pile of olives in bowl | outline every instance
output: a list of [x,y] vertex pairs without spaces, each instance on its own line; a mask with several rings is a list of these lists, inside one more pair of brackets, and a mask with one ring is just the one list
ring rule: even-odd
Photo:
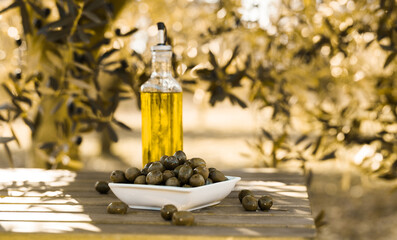
[[150,185],[162,185],[180,187],[197,187],[223,181],[227,180],[224,174],[215,168],[207,168],[206,163],[202,158],[195,158],[187,159],[186,154],[182,151],[176,151],[173,156],[168,156],[166,155],[162,156],[160,160],[155,162],[150,162],[141,170],[135,167],[131,167],[123,171],[119,170],[115,170],[111,173],[110,178],[111,182],[116,183],[149,184]]
[[259,208],[264,211],[268,210],[269,211],[273,204],[273,200],[270,196],[266,195],[259,198],[258,200],[250,190],[244,189],[239,192],[239,193],[238,197],[243,207],[246,211],[255,211]]

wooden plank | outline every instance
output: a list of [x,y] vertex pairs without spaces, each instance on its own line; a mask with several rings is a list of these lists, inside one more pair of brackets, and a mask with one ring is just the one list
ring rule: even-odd
[[[106,196],[90,197],[72,197],[66,196],[61,198],[53,197],[12,197],[4,196],[0,198],[0,204],[57,204],[83,205],[106,205],[114,201],[119,201],[115,196],[111,195]],[[284,196],[272,195],[274,203],[274,206],[308,206],[309,200],[306,198],[289,197]],[[226,198],[218,205],[216,205],[217,207],[228,206],[240,206],[240,202],[235,198]]]
[[[75,182],[63,181],[46,181],[48,182],[40,181],[29,181],[22,179],[18,181],[11,180],[5,181],[0,182],[0,189],[28,187],[36,189],[62,188],[74,188],[78,189],[85,188],[93,188],[97,180],[86,180],[82,181],[78,180],[74,180],[79,183],[77,185]],[[301,184],[286,184],[280,181],[254,180],[250,180],[243,178],[238,184],[238,186],[245,187],[257,186],[268,187],[274,191],[278,189],[297,191],[305,191],[305,187]]]
[[[282,239],[309,239],[315,237],[315,229],[305,228],[271,228],[255,227],[251,228],[237,227],[232,228],[221,226],[184,226],[160,225],[156,227],[154,232],[152,225],[133,225],[107,224],[89,225],[82,223],[67,223],[63,224],[48,222],[0,222],[1,226],[10,231],[14,231],[14,234],[5,233],[1,234],[2,240],[28,239],[26,240],[41,239],[62,239],[69,240],[82,239],[86,240],[93,239],[114,239],[121,240],[128,239],[145,240],[149,239],[164,240],[200,240],[204,238],[214,240],[228,239],[232,240],[265,239],[269,240]],[[46,233],[48,234],[24,234],[20,232],[26,233],[33,232],[37,228],[43,229],[43,232],[52,231],[57,234]],[[33,229],[29,228],[33,225]]]
[[[97,213],[106,213],[106,209],[107,205],[88,205],[84,206],[80,205],[58,204],[0,204],[0,212],[45,212],[68,213],[84,213],[88,214]],[[259,214],[273,216],[296,216],[311,215],[311,211],[310,207],[306,206],[301,207],[293,206],[275,206],[270,210],[266,211],[248,212],[243,211],[242,206],[216,206],[214,207],[208,207],[203,209],[195,210],[194,213],[199,213],[203,215],[212,215],[216,214],[221,215],[225,215],[225,213],[230,216],[243,214],[249,216],[255,216]],[[145,214],[145,212],[138,212],[138,214]],[[130,211],[134,211],[132,208]]]
[[[68,238],[90,240],[90,236],[96,239],[154,239],[200,239],[204,237],[209,239],[280,238],[313,238],[315,234],[314,222],[311,213],[310,205],[303,177],[295,171],[281,172],[277,170],[259,169],[245,169],[237,171],[224,171],[228,175],[240,176],[243,178],[232,193],[218,205],[194,211],[196,222],[195,226],[189,227],[179,227],[173,226],[161,218],[158,211],[147,211],[130,209],[126,215],[112,215],[106,213],[106,207],[108,203],[119,200],[111,193],[104,195],[98,194],[94,189],[94,185],[97,180],[107,180],[109,173],[85,172],[76,173],[67,171],[32,169],[18,169],[10,171],[2,169],[0,173],[0,225],[1,239],[6,235],[10,239],[36,239],[47,239],[55,237],[60,240],[63,233],[72,233],[73,237],[64,234]],[[237,197],[239,189],[251,189],[256,196],[269,195],[273,197],[275,203],[270,211],[245,212]],[[17,232],[33,232],[37,234],[24,235]],[[13,234],[3,235],[8,231],[12,230]],[[53,235],[48,232],[58,233]]]
[[[64,222],[110,223],[129,224],[163,225],[167,223],[160,216],[159,212],[148,211],[143,214],[137,214],[137,211],[131,211],[127,214],[123,215],[119,215],[103,213],[95,213],[91,214],[81,213],[32,212],[0,212],[0,221],[41,221]],[[224,213],[223,215],[215,214],[210,215],[206,214],[192,213],[195,217],[195,222],[199,225],[210,225],[236,227],[240,226],[247,227],[299,227],[312,228],[313,220],[308,216],[276,216],[260,214],[253,214],[249,215],[243,214],[236,214],[232,215]]]
[[[60,188],[32,188],[28,189],[27,187],[12,187],[0,190],[0,196],[27,197],[62,197],[66,196],[83,197],[99,197],[109,195],[114,195],[110,190],[108,194],[100,194],[94,190],[93,185],[88,188],[83,187],[78,189]],[[279,188],[277,189],[269,187],[242,187],[238,185],[232,193],[226,197],[231,198],[237,198],[240,190],[245,189],[250,189],[257,198],[264,195],[287,196],[295,192],[294,196],[301,196],[298,198],[307,198],[307,192],[301,188],[296,191],[290,190],[287,188]],[[293,189],[292,186],[290,189]]]

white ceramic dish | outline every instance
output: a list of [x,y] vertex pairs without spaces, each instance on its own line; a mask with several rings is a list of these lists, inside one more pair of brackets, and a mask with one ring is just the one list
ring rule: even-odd
[[113,192],[117,197],[131,208],[154,210],[160,210],[163,205],[168,204],[173,204],[180,210],[185,210],[190,211],[217,204],[227,196],[233,189],[235,185],[241,178],[239,177],[227,176],[228,180],[225,181],[193,188],[188,188],[167,186],[153,185],[134,184],[116,183],[109,183],[109,186]]

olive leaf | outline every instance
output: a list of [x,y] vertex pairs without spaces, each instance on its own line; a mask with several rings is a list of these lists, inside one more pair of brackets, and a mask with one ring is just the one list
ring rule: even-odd
[[0,144],[8,143],[9,142],[15,139],[14,137],[0,137]]
[[228,96],[232,104],[238,103],[237,104],[242,108],[247,108],[247,104],[235,95],[230,93],[229,92]]
[[319,159],[323,161],[333,159],[336,157],[336,150],[335,150],[331,152],[327,154],[326,154],[321,158]]
[[1,10],[0,9],[0,14],[1,14],[13,8],[17,7],[22,3],[20,2],[22,1],[18,0],[16,1],[15,1],[12,3],[7,7]]
[[113,142],[118,142],[118,137],[116,133],[112,127],[111,128],[110,124],[106,124],[106,130],[108,134],[108,135]]
[[14,130],[14,129],[10,123],[9,126],[9,127],[13,136],[13,137],[16,142],[19,148],[20,147],[21,149],[21,144],[18,137],[17,136]]
[[261,128],[262,134],[268,139],[272,141],[274,141],[273,136],[267,131],[263,128]]
[[91,1],[87,3],[84,7],[84,11],[91,12],[95,10],[105,6],[106,4],[107,3],[103,0],[97,0],[95,1]]
[[125,33],[124,34],[118,31],[117,33],[116,31],[116,35],[122,37],[130,36],[131,35],[137,32],[139,30],[136,28],[134,28],[129,31]]
[[46,16],[45,11],[42,9],[37,5],[33,2],[31,1],[27,1],[28,3],[34,11],[35,12],[43,18],[47,17]]
[[59,15],[61,19],[66,17],[67,14],[65,8],[57,1],[56,0],[56,5]]
[[3,143],[3,145],[5,149],[7,157],[9,161],[10,167],[12,168],[14,167],[14,163],[12,154],[7,143]]
[[54,147],[58,144],[55,142],[46,142],[42,144],[39,146],[39,149],[46,150],[50,150],[54,149]]
[[328,224],[327,223],[325,220],[325,211],[323,210],[321,210],[315,218],[314,221],[316,228],[318,229]]
[[115,49],[113,48],[109,50],[104,53],[98,58],[97,62],[100,63],[105,59],[109,57],[114,53],[118,51],[118,49]]
[[397,50],[396,52],[392,52],[387,58],[385,61],[384,65],[383,67],[385,68],[393,61],[397,54]]
[[303,135],[297,139],[295,143],[295,145],[298,145],[302,142],[308,138],[308,135]]
[[120,127],[126,130],[131,131],[133,130],[125,124],[113,118],[112,121],[114,123]]

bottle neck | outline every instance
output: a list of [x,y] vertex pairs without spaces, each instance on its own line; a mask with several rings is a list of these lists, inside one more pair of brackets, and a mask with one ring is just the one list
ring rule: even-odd
[[171,62],[172,52],[170,51],[152,51],[152,74],[163,76],[168,76],[173,74],[171,74],[172,66]]

